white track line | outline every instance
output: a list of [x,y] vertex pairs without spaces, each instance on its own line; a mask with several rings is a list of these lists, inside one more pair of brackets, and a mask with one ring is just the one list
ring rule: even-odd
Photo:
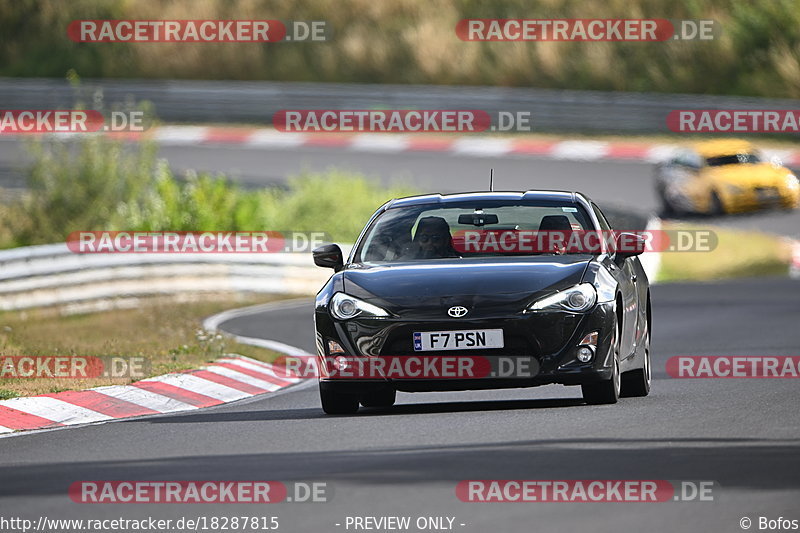
[[[206,318],[203,322],[203,329],[209,332],[218,332],[220,324],[239,317],[266,311],[277,311],[285,309],[294,309],[301,306],[308,305],[309,298],[302,298],[279,302],[273,302],[224,311]],[[264,348],[291,356],[306,357],[314,357],[311,353],[296,347],[278,341],[242,336],[224,332],[226,336],[239,343]]]
[[293,309],[309,304],[309,298],[298,298],[296,299],[288,300],[277,302],[272,302],[228,310],[221,312],[206,318],[203,322],[203,329],[209,332],[216,332],[220,324],[227,321],[241,316],[245,316],[263,311],[273,311],[287,309]]

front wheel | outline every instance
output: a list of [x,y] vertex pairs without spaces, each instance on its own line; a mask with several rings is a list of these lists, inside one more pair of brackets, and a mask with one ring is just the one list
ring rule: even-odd
[[611,404],[617,403],[620,396],[621,388],[621,379],[619,363],[619,356],[618,335],[616,335],[612,344],[613,358],[613,366],[612,375],[609,379],[598,382],[585,384],[581,384],[582,394],[585,402],[590,405]]
[[679,212],[672,203],[667,197],[666,190],[661,186],[658,191],[658,195],[660,200],[661,208],[661,213],[662,217],[667,218],[674,218],[679,216]]
[[342,393],[332,387],[326,386],[320,383],[320,398],[323,411],[327,414],[354,414],[358,411],[359,405],[359,400],[358,395]]
[[725,209],[723,204],[717,192],[712,192],[710,200],[710,207],[709,214],[712,216],[721,216],[725,214]]

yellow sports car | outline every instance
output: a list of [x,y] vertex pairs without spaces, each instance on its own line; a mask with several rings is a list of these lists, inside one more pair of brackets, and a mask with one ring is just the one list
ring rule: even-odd
[[779,208],[790,209],[800,207],[800,183],[793,173],[776,161],[764,161],[752,143],[740,140],[717,140],[698,143],[691,149],[680,150],[669,161],[658,165],[656,169],[656,187],[665,215],[676,215],[690,213],[717,215],[767,208]]

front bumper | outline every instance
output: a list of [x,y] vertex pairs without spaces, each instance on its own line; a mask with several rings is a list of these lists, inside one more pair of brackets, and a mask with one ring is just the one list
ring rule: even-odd
[[797,208],[800,203],[800,195],[795,191],[782,189],[778,187],[755,187],[735,192],[729,191],[725,194],[724,203],[727,211],[732,213],[774,208],[783,209]]
[[[573,314],[564,312],[526,313],[497,316],[476,316],[470,319],[357,318],[345,321],[335,321],[324,307],[317,309],[315,316],[318,355],[317,359],[321,382],[344,392],[360,392],[388,387],[407,392],[426,391],[469,390],[526,387],[555,383],[575,385],[611,378],[612,368],[612,346],[615,323],[613,302],[597,304],[589,313]],[[428,358],[479,359],[489,366],[488,371],[468,376],[452,374],[446,377],[416,376],[383,373],[337,372],[335,357],[343,357],[348,360],[381,363],[392,360],[417,362]],[[496,349],[425,352],[413,351],[413,333],[424,331],[470,330],[502,328],[504,335],[504,348]],[[585,335],[597,331],[598,338],[593,359],[585,363],[577,360],[577,347]],[[344,354],[329,354],[330,340],[344,348]]]

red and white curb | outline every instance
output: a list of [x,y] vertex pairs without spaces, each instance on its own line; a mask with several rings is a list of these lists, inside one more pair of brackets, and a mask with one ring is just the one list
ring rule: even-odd
[[147,379],[127,385],[99,387],[87,390],[62,392],[30,397],[23,397],[0,401],[0,436],[18,435],[14,432],[22,430],[47,429],[149,415],[187,411],[214,406],[276,391],[306,380],[287,374],[285,368],[242,356],[234,355],[224,357],[200,369],[179,373],[173,373]]
[[[340,148],[348,151],[374,153],[437,152],[470,157],[530,156],[561,160],[589,161],[612,160],[657,163],[669,158],[676,149],[676,145],[646,142],[585,140],[561,140],[510,138],[482,135],[447,136],[423,134],[365,133],[313,133],[283,132],[268,128],[224,127],[214,126],[163,126],[143,133],[115,133],[110,135],[128,140],[153,139],[163,145],[233,145],[243,148],[283,148],[306,147]],[[764,153],[769,157],[776,157],[789,166],[800,166],[800,150],[768,150]],[[67,133],[53,136],[66,138],[85,134]],[[7,133],[0,138],[20,138]]]
[[[493,136],[480,135],[458,136],[410,135],[387,133],[312,133],[282,132],[272,129],[225,128],[210,126],[164,126],[151,133],[153,138],[163,144],[232,144],[254,148],[319,147],[337,147],[358,152],[390,153],[409,152],[446,152],[454,155],[484,157],[513,156],[534,156],[554,159],[587,161],[608,159],[613,160],[645,161],[655,163],[665,160],[675,152],[676,145],[640,142],[585,140],[557,140],[514,138],[509,139]],[[770,158],[774,156],[791,165],[800,165],[800,150],[765,150]]]

